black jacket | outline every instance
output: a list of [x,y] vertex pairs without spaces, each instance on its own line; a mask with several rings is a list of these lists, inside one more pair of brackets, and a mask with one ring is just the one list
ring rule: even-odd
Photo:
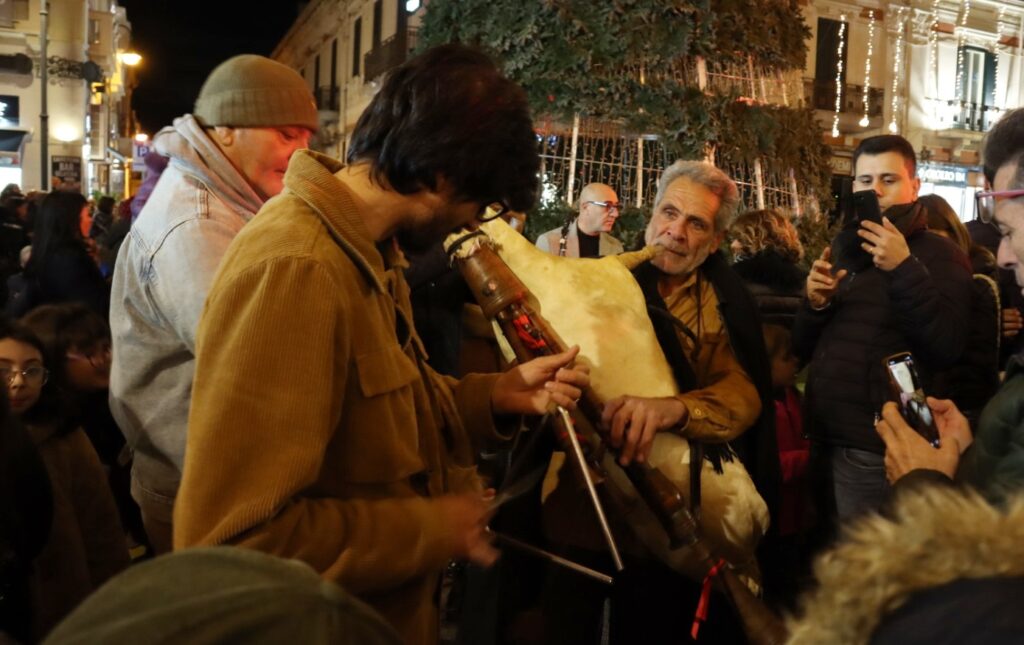
[[950,241],[924,230],[924,209],[917,209],[917,214],[904,229],[911,256],[893,271],[885,272],[873,266],[847,274],[831,304],[821,312],[812,310],[804,300],[793,329],[794,348],[801,361],[812,360],[808,382],[807,407],[810,415],[804,424],[812,438],[829,444],[848,446],[884,454],[884,444],[874,431],[874,417],[888,397],[888,378],[882,361],[886,356],[905,351],[911,352],[928,393],[943,395],[934,390],[932,377],[937,371],[951,367],[959,360],[967,343],[971,296],[971,276],[966,256]]
[[70,247],[57,250],[44,260],[36,262],[31,261],[26,271],[26,278],[33,283],[34,291],[31,304],[32,308],[45,304],[58,304],[72,302],[78,302],[86,305],[101,315],[106,320],[108,316],[110,289],[103,278],[97,265],[84,248]]
[[[752,380],[761,401],[761,413],[754,425],[730,443],[750,475],[759,493],[765,501],[772,517],[776,516],[781,478],[774,424],[774,406],[771,383],[771,367],[765,349],[757,306],[743,282],[727,263],[721,252],[715,252],[706,259],[700,270],[714,288],[731,346],[741,366]],[[675,325],[663,315],[667,308],[657,289],[660,271],[649,263],[644,263],[633,272],[644,294],[658,341],[672,369],[680,391],[684,392],[697,388],[696,378],[682,348]],[[705,444],[706,455],[713,460],[721,456],[712,445]]]
[[755,300],[763,323],[781,325],[791,330],[803,298],[805,289],[806,271],[784,258],[773,249],[765,249],[751,256],[737,260],[731,267],[745,283]]

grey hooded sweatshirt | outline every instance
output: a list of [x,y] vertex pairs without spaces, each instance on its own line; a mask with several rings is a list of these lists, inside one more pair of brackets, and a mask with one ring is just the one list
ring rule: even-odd
[[112,282],[110,320],[113,348],[110,393],[110,408],[134,453],[133,480],[146,496],[172,505],[182,474],[194,364],[195,333],[210,284],[222,258],[233,238],[264,204],[262,200],[191,115],[185,115],[160,132],[153,141],[157,151],[171,160],[120,249]]

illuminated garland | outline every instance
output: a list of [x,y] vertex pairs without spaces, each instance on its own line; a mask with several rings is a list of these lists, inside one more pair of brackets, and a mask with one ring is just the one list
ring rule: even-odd
[[905,7],[899,7],[897,20],[898,24],[898,30],[896,36],[896,45],[894,58],[891,107],[891,120],[888,128],[890,132],[894,134],[898,132],[897,119],[897,113],[899,102],[898,91],[899,73],[901,65],[902,56],[903,34],[905,26],[905,19],[904,15]]
[[837,67],[835,83],[836,87],[835,107],[832,131],[832,136],[837,138],[840,134],[838,126],[840,116],[843,87],[842,81],[843,63],[843,53],[845,42],[845,32],[847,24],[846,19],[846,14],[841,14],[841,24],[839,32],[839,37],[837,53]]
[[871,63],[873,52],[873,44],[875,23],[873,10],[869,9],[869,14],[867,55],[865,63],[865,74],[863,88],[863,116],[859,123],[860,127],[867,127],[869,124],[869,105],[870,85]]
[[965,30],[970,10],[970,0],[964,0],[963,11],[960,16],[959,25],[956,30],[958,37],[956,86],[955,93],[955,100],[962,101],[962,96],[964,69],[964,60],[963,51],[965,40]]
[[1001,6],[998,13],[996,34],[993,45],[994,73],[994,78],[992,94],[992,105],[998,109],[1000,105],[997,99],[998,93],[1000,68],[999,61],[999,46],[1002,34],[1004,24],[1005,6]]
[[931,123],[932,129],[938,129],[942,126],[939,114],[940,96],[938,69],[938,30],[939,22],[938,7],[940,0],[933,0],[932,5],[932,12],[933,18],[931,31],[929,35],[929,70],[934,83],[934,90],[933,99],[931,105]]

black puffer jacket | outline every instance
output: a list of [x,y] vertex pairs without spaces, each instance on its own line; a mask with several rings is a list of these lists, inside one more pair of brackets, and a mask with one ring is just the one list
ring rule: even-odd
[[807,392],[808,430],[813,439],[884,454],[884,445],[873,429],[874,417],[888,397],[888,381],[882,360],[889,355],[910,350],[927,392],[940,396],[945,393],[934,390],[932,375],[957,363],[966,346],[972,297],[971,274],[966,256],[950,241],[924,230],[923,209],[916,209],[908,224],[902,227],[912,256],[889,273],[872,266],[845,276],[831,305],[817,313],[804,300],[796,320],[793,333],[795,351],[801,360],[812,360]]
[[763,323],[781,325],[791,330],[804,296],[806,272],[773,249],[765,249],[751,256],[737,260],[733,265],[734,270],[744,282],[754,298]]
[[974,274],[972,284],[972,296],[970,316],[969,337],[964,351],[957,365],[937,375],[936,390],[954,401],[958,408],[968,418],[972,428],[976,428],[982,410],[999,388],[999,363],[1001,328],[999,294],[999,288],[995,281],[986,275]]

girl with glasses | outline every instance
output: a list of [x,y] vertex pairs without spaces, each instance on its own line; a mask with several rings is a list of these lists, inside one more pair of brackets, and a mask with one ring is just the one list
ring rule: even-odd
[[147,547],[148,542],[139,510],[130,493],[131,454],[127,448],[124,436],[111,415],[108,403],[108,393],[111,359],[111,343],[109,326],[101,316],[82,303],[39,306],[20,320],[42,340],[50,371],[50,382],[61,394],[64,415],[72,424],[82,428],[92,443],[108,475],[110,485],[120,512],[122,524],[128,530],[135,545]]
[[49,379],[43,343],[24,325],[0,322],[0,379],[6,384],[12,412],[26,428],[41,456],[50,480],[53,497],[53,515],[50,535],[33,564],[33,584],[38,591],[38,601],[33,610],[33,640],[41,640],[46,633],[97,587],[128,565],[129,560],[127,546],[116,507],[102,466],[92,445],[82,429],[66,418],[58,392]]

